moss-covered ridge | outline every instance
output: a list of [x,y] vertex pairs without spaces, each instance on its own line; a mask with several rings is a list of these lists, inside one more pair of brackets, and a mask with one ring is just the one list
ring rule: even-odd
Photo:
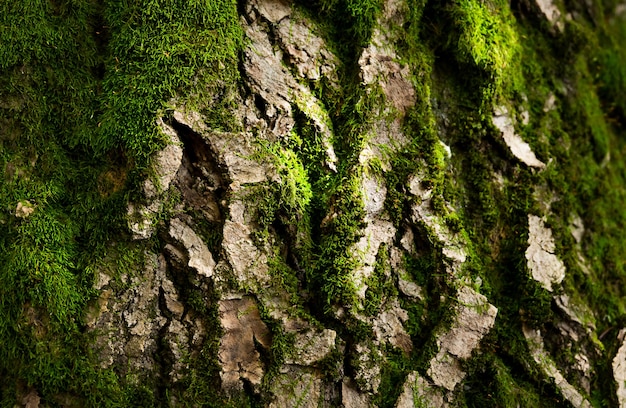
[[[407,1],[406,20],[396,45],[400,62],[408,66],[417,101],[403,116],[403,131],[409,142],[364,167],[358,159],[380,114],[381,90],[363,87],[359,73],[359,53],[369,44],[385,6],[383,1],[322,0],[298,5],[341,60],[338,86],[324,81],[308,83],[329,114],[338,160],[337,172],[323,168],[324,145],[311,124],[311,115],[295,104],[296,125],[292,136],[259,149],[278,171],[279,179],[260,192],[257,239],[262,242],[281,227],[293,253],[288,259],[277,249],[270,263],[276,287],[288,292],[298,315],[334,329],[349,346],[366,341],[373,331],[358,315],[377,316],[386,301],[397,297],[409,316],[405,326],[414,346],[409,354],[391,346],[380,350],[381,387],[373,398],[378,406],[394,406],[408,373],[427,376],[437,334],[450,326],[454,286],[444,278],[446,261],[440,244],[424,222],[406,227],[416,198],[407,193],[411,177],[420,174],[433,195],[431,208],[447,228],[467,240],[467,259],[459,273],[500,310],[495,327],[482,343],[482,353],[464,362],[468,377],[453,397],[460,406],[507,406],[514,402],[535,406],[565,406],[563,392],[532,359],[522,327],[537,329],[546,334],[545,349],[565,375],[596,406],[615,404],[615,385],[607,368],[618,345],[615,334],[624,324],[623,195],[626,65],[624,20],[614,2],[557,5],[560,20],[553,22],[536,3],[462,0],[450,2]],[[96,296],[92,288],[94,270],[104,267],[129,274],[140,272],[145,248],[161,249],[160,238],[130,245],[124,213],[128,198],[140,199],[137,187],[150,172],[150,158],[166,142],[156,125],[156,118],[167,116],[170,100],[202,111],[213,129],[231,129],[232,99],[239,80],[238,52],[245,46],[234,1],[145,1],[130,3],[117,1],[31,2],[0,5],[0,172],[0,223],[0,340],[1,402],[9,406],[34,387],[47,405],[116,406],[169,404],[164,395],[154,395],[154,386],[131,386],[113,370],[99,370],[92,359],[81,319],[86,302]],[[395,228],[414,232],[416,253],[403,255],[407,277],[425,290],[422,300],[398,292],[397,276],[390,274],[390,247],[381,245],[362,305],[351,277],[360,264],[351,251],[365,229],[362,183],[364,175],[381,176],[388,190],[385,209]],[[563,285],[551,293],[531,278],[524,255],[528,245],[528,214],[543,217],[556,239],[556,252],[568,269]],[[206,344],[206,357],[190,364],[192,370],[183,386],[199,405],[222,404],[214,344]],[[493,108],[505,106],[518,133],[547,167],[539,172],[518,161],[492,122]],[[584,323],[594,329],[574,345],[559,337],[557,327],[565,318],[556,301],[563,293],[594,311]],[[266,313],[276,338],[268,355],[268,385],[289,352],[288,338]],[[351,375],[357,364],[336,351],[324,364],[337,388],[337,363]],[[577,356],[597,351],[588,375],[571,368]],[[578,216],[586,230],[580,243],[569,231]],[[216,310],[196,301],[208,319],[217,319]],[[246,397],[242,404],[263,405],[262,397]],[[336,317],[340,306],[352,313],[349,320]],[[584,375],[591,379],[589,392],[584,387]],[[440,140],[451,148],[450,160]]]
[[[177,94],[212,92],[233,85],[237,77],[236,58],[243,41],[233,1],[163,2],[28,1],[3,3],[0,7],[0,93],[1,153],[0,164],[1,248],[0,285],[1,289],[0,334],[3,346],[0,352],[1,405],[12,406],[19,394],[36,387],[46,405],[71,404],[82,406],[124,406],[140,404],[134,389],[126,389],[112,371],[100,371],[90,359],[91,350],[82,326],[83,305],[92,297],[93,270],[102,266],[105,255],[117,261],[123,270],[135,273],[142,249],[122,244],[111,248],[112,241],[124,241],[127,235],[124,216],[127,197],[148,168],[148,158],[163,142],[156,125],[157,114],[162,114],[168,101]],[[20,219],[15,212],[19,202],[35,210]],[[62,403],[65,394],[73,397]]]
[[[408,116],[408,130],[415,142],[404,148],[393,162],[394,169],[386,174],[388,181],[401,191],[419,159],[427,162],[432,182],[441,197],[463,208],[461,218],[451,221],[466,230],[476,252],[471,255],[469,274],[482,278],[482,290],[503,312],[494,336],[488,342],[510,344],[501,355],[491,361],[498,382],[514,371],[515,386],[508,388],[511,393],[528,394],[533,401],[545,400],[550,393],[559,402],[558,390],[551,388],[543,398],[534,388],[532,377],[537,375],[532,365],[520,370],[528,356],[520,325],[527,324],[547,332],[561,317],[551,295],[530,278],[523,255],[528,245],[528,214],[544,215],[558,238],[557,251],[569,268],[563,291],[589,305],[608,321],[621,314],[621,295],[604,287],[605,278],[621,281],[619,268],[611,267],[620,257],[609,242],[621,241],[615,234],[610,240],[601,237],[622,223],[606,214],[621,214],[620,210],[606,208],[619,191],[621,161],[607,153],[621,151],[619,135],[622,131],[620,98],[606,87],[611,77],[621,89],[622,68],[614,63],[622,58],[620,51],[612,45],[621,30],[620,18],[613,16],[614,5],[595,6],[585,9],[560,10],[561,19],[556,23],[545,17],[537,5],[524,5],[512,12],[507,4],[494,2],[482,3],[467,1],[441,6],[434,4],[411,4],[407,59],[412,65],[420,96],[415,111]],[[546,171],[539,172],[517,163],[492,123],[493,110],[500,105],[510,106],[518,131],[543,161],[549,163]],[[487,388],[466,394],[466,404],[503,404],[511,397],[506,392],[498,396],[487,394]],[[595,393],[595,403],[614,398],[611,383],[604,369],[599,369],[594,384],[605,384]],[[407,208],[401,193],[390,192],[387,203],[388,212],[401,220]],[[580,214],[588,227],[581,247],[577,247],[569,231],[572,220]],[[447,169],[437,157],[437,130],[442,139],[452,147],[453,165]],[[582,273],[578,253],[587,259],[598,259],[592,275]],[[566,365],[566,358],[553,343],[553,358]],[[503,372],[501,358],[516,360]],[[585,286],[585,290],[572,286],[571,279]],[[568,373],[570,380],[576,382],[576,373]],[[594,342],[600,330],[586,341]],[[557,198],[545,209],[550,196]],[[442,200],[438,209],[445,216]],[[434,116],[430,103],[436,104]],[[549,196],[541,193],[546,187]],[[357,143],[352,149],[360,151]]]

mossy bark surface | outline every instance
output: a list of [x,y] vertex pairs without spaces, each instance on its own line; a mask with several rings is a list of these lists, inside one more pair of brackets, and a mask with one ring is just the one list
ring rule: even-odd
[[192,407],[601,407],[626,405],[626,241],[624,237],[626,190],[626,3],[610,0],[581,2],[476,0],[248,0],[34,1],[0,3],[0,398],[0,406],[51,407],[187,406]]

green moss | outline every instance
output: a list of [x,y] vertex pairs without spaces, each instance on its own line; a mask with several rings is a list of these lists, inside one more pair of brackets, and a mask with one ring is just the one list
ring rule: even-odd
[[242,31],[238,23],[236,9],[231,1],[203,1],[193,2],[175,1],[164,6],[160,1],[147,0],[129,5],[115,1],[108,2],[104,14],[110,37],[102,87],[103,111],[99,124],[102,133],[100,149],[105,149],[116,143],[123,143],[132,156],[144,160],[163,143],[154,123],[156,114],[173,97],[193,87],[194,93],[202,89],[204,83],[210,92],[218,83],[234,84],[237,78],[236,57],[242,45]]
[[301,214],[306,213],[312,197],[311,187],[306,170],[296,154],[291,150],[284,149],[277,146],[265,146],[271,157],[271,160],[276,168],[281,179],[280,183],[279,204],[287,209],[289,213]]
[[[192,290],[184,294],[187,298],[187,304],[198,314],[206,328],[207,337],[198,353],[185,356],[186,363],[189,368],[182,380],[178,383],[171,386],[167,391],[170,396],[175,397],[182,406],[187,407],[201,406],[212,407],[250,407],[255,405],[251,397],[242,392],[222,393],[220,374],[221,368],[218,358],[221,337],[224,333],[219,323],[218,308],[219,294],[211,288],[208,292]],[[157,401],[159,406],[170,406],[169,401]]]
[[[596,314],[599,334],[611,326],[625,313],[621,284],[614,284],[624,279],[622,264],[622,242],[619,232],[623,223],[622,211],[618,208],[623,199],[621,186],[624,181],[623,143],[619,135],[622,131],[620,100],[614,91],[619,92],[621,85],[621,68],[614,63],[622,58],[621,51],[614,47],[614,41],[620,41],[624,38],[623,25],[616,20],[608,20],[608,24],[598,29],[592,42],[596,47],[585,51],[576,61],[576,72],[570,73],[577,85],[575,93],[564,99],[562,108],[563,128],[570,136],[572,142],[569,154],[562,156],[563,166],[561,173],[570,175],[566,181],[552,175],[550,181],[562,197],[556,208],[561,221],[559,244],[561,251],[565,254],[568,270],[565,283],[566,291],[581,299],[593,309]],[[574,214],[581,215],[586,229],[581,251],[587,261],[587,269],[584,273],[578,263],[577,250],[567,230],[570,218]],[[606,338],[602,341],[607,345],[612,344],[612,339]],[[611,90],[607,88],[609,78],[612,82]]]
[[[467,406],[560,405],[553,385],[545,393],[523,363],[530,357],[519,331],[522,323],[546,330],[555,319],[551,295],[529,277],[524,256],[528,236],[527,213],[541,213],[533,195],[533,186],[542,183],[559,198],[551,207],[550,224],[558,243],[557,250],[568,266],[564,290],[590,305],[597,314],[598,333],[611,333],[601,339],[611,353],[617,345],[612,331],[622,326],[626,312],[623,226],[625,193],[624,142],[621,137],[626,121],[626,54],[620,45],[626,41],[626,25],[612,14],[617,2],[612,0],[585,6],[570,2],[565,5],[572,16],[561,35],[522,1],[516,11],[503,1],[458,0],[444,4],[410,0],[399,46],[401,61],[410,65],[417,103],[406,115],[403,128],[411,143],[389,156],[392,170],[385,173],[388,195],[385,207],[397,227],[401,227],[414,203],[405,190],[410,176],[423,173],[425,186],[433,189],[433,207],[448,228],[468,236],[470,257],[464,272],[484,280],[483,288],[500,312],[483,360],[470,360],[465,402]],[[104,269],[114,274],[135,273],[146,245],[112,247],[111,237],[126,238],[125,204],[149,168],[151,154],[166,142],[155,123],[177,95],[196,94],[183,102],[206,112],[210,127],[229,131],[239,127],[226,113],[233,106],[243,37],[234,1],[142,1],[133,3],[111,1],[6,2],[0,6],[0,213],[0,341],[1,405],[13,406],[18,390],[34,385],[47,405],[60,405],[58,393],[68,393],[77,406],[153,406],[167,403],[148,386],[129,386],[111,371],[95,369],[81,322],[84,306],[96,295],[91,288],[96,271]],[[258,186],[259,241],[267,242],[270,232],[281,238],[270,264],[277,286],[293,295],[290,302],[318,317],[351,342],[371,336],[370,327],[352,319],[338,326],[332,313],[339,305],[351,310],[357,303],[351,275],[359,265],[351,251],[364,228],[359,154],[384,101],[380,89],[363,89],[357,63],[361,49],[368,44],[384,2],[377,0],[319,0],[301,5],[320,23],[322,34],[340,58],[339,86],[313,85],[329,115],[339,162],[336,173],[324,167],[325,147],[304,109],[294,108],[298,125],[288,141],[265,148],[282,181]],[[437,266],[443,264],[439,247],[418,242],[420,255],[405,261],[409,276],[426,290],[426,301],[400,300],[410,316],[407,328],[416,348],[409,360],[388,350],[378,404],[391,407],[407,370],[424,370],[436,350],[433,333],[447,324],[452,304],[439,298],[451,291]],[[246,397],[229,399],[219,393],[219,369],[216,360],[218,326],[199,357],[191,360],[192,371],[180,389],[170,390],[193,406],[251,406],[259,402]],[[541,159],[552,164],[540,174],[514,161],[491,122],[493,104],[505,104],[515,116],[528,108],[530,125],[516,128]],[[365,312],[373,315],[394,291],[386,278],[387,248],[381,247],[366,297]],[[274,326],[275,341],[267,359],[274,374],[291,348],[289,336]],[[186,294],[192,310],[215,322],[217,313],[197,290]],[[582,215],[587,230],[580,249],[567,233],[571,215]],[[198,225],[216,258],[220,244],[219,225]],[[613,396],[608,361],[598,360],[598,388]],[[28,201],[35,210],[28,218],[15,217],[16,205]],[[554,93],[556,109],[544,113],[545,100]],[[452,160],[446,160],[439,138],[452,147]],[[589,273],[578,265],[578,250],[588,259]],[[380,175],[384,167],[372,161],[366,170]],[[311,294],[309,304],[295,295],[304,288]],[[502,185],[493,182],[495,172],[502,176]],[[452,203],[459,212],[450,212],[445,203]],[[339,378],[335,355],[333,379]]]
[[553,387],[539,387],[523,373],[514,372],[506,362],[494,356],[487,355],[476,358],[472,361],[474,365],[470,368],[466,382],[466,390],[461,406],[472,407],[505,407],[510,406],[529,407],[553,407],[562,406],[563,400],[554,393]]
[[577,111],[571,113],[577,114],[576,123],[581,123],[590,130],[593,149],[593,157],[599,164],[606,158],[610,148],[609,144],[610,142],[609,127],[606,120],[605,114],[601,107],[596,88],[592,81],[586,61],[580,59],[577,63],[577,70],[579,74],[577,77],[576,96],[578,102],[574,108]]
[[339,304],[351,307],[355,305],[356,289],[352,280],[352,272],[358,265],[358,261],[350,251],[352,245],[356,243],[360,237],[361,231],[364,226],[364,212],[362,203],[359,178],[355,174],[337,189],[333,196],[335,200],[330,209],[329,219],[322,228],[323,235],[320,244],[320,251],[314,276],[310,276],[313,285],[318,284],[324,297],[325,308],[329,308],[334,304]]
[[[254,187],[252,192],[245,199],[254,204],[257,220],[260,227],[254,233],[259,243],[268,241],[270,227],[279,225],[287,234],[286,239],[298,256],[307,256],[311,246],[310,237],[310,207],[313,194],[308,172],[304,167],[298,155],[291,150],[283,147],[279,144],[261,144],[259,153],[255,155],[255,160],[266,160],[274,166],[280,178],[278,182],[271,182]],[[293,139],[298,139],[295,133]]]
[[290,316],[302,318],[309,321],[315,321],[305,310],[304,301],[301,296],[303,288],[297,272],[287,264],[286,260],[277,251],[268,259],[268,264],[272,278],[272,283],[273,289],[277,291],[279,296],[283,293],[287,293],[289,298],[290,308],[287,312]]
[[[284,146],[289,149],[298,156],[299,160],[306,171],[308,179],[311,185],[311,190],[315,192],[311,198],[312,202],[312,206],[320,205],[325,196],[323,193],[326,189],[332,177],[332,171],[325,166],[327,155],[323,139],[324,135],[317,131],[315,123],[302,111],[295,106],[294,111],[295,127]],[[331,122],[329,126],[331,130],[333,125]],[[327,142],[332,144],[332,139]]]
[[607,114],[611,121],[618,121],[623,127],[624,116],[626,112],[626,71],[626,51],[620,46],[621,42],[626,36],[626,30],[623,17],[612,17],[608,24],[607,29],[608,33],[600,38],[605,46],[596,48],[596,54],[592,64],[596,73],[595,83],[599,86],[599,95],[603,103],[603,109]]
[[414,350],[405,362],[408,368],[425,373],[431,360],[439,350],[436,341],[436,336],[448,328],[453,320],[455,312],[454,302],[452,298],[453,290],[446,283],[444,266],[441,260],[441,253],[435,248],[426,247],[426,243],[417,242],[420,253],[418,256],[406,256],[403,263],[407,273],[415,283],[421,287],[421,297],[417,299],[410,298],[403,296],[399,297],[401,307],[408,312],[408,320],[404,325],[406,332],[411,338]]
[[449,11],[459,34],[456,45],[459,61],[474,63],[482,69],[492,72],[497,85],[506,78],[501,78],[516,56],[519,48],[517,34],[512,26],[514,22],[513,17],[510,13],[508,3],[499,1],[484,3],[473,0],[460,0],[453,3]]
[[316,363],[322,373],[324,378],[326,381],[335,383],[343,380],[344,372],[344,357],[343,348],[345,347],[345,343],[338,337],[336,341],[336,347],[327,355]]
[[339,30],[350,35],[357,46],[365,46],[369,41],[378,16],[382,10],[383,4],[382,0],[358,0],[354,1],[338,0],[318,0],[311,2],[307,2],[306,6],[311,7],[322,13],[322,16],[334,22],[334,26]]
[[369,316],[373,316],[379,314],[384,303],[385,299],[389,299],[397,296],[397,290],[390,275],[389,255],[388,250],[385,244],[380,245],[376,258],[376,264],[372,275],[367,279],[365,283],[368,287],[365,294],[364,309],[364,313]]
[[271,393],[276,378],[281,375],[280,370],[283,366],[286,359],[293,355],[295,339],[295,333],[286,331],[283,326],[282,323],[270,317],[266,309],[262,306],[260,309],[261,317],[268,327],[272,336],[271,345],[268,353],[264,358],[267,369],[262,381],[262,387],[266,392]]
[[[0,237],[1,258],[0,277],[3,306],[0,316],[0,335],[3,345],[0,355],[0,372],[3,378],[2,396],[3,402],[15,395],[15,385],[24,382],[35,387],[46,404],[62,404],[56,400],[61,392],[80,406],[128,406],[139,400],[154,401],[140,389],[125,385],[112,371],[98,369],[81,322],[85,305],[95,294],[92,288],[94,273],[100,269],[136,271],[136,251],[112,257],[111,238],[126,238],[125,208],[130,190],[135,189],[149,162],[148,157],[164,142],[156,127],[156,117],[177,92],[186,92],[202,83],[207,92],[236,82],[237,53],[243,43],[235,5],[229,1],[170,2],[146,1],[127,4],[123,2],[65,1],[51,2],[35,1],[0,4],[0,94],[4,95],[0,104],[0,206],[3,210]],[[31,203],[35,211],[28,218],[16,218],[14,212],[19,201]]]
[[406,376],[409,371],[409,366],[405,357],[400,350],[390,348],[385,351],[385,361],[381,363],[381,381],[378,392],[373,400],[373,404],[378,407],[383,408],[387,407],[392,408],[396,406],[397,400],[401,394]]

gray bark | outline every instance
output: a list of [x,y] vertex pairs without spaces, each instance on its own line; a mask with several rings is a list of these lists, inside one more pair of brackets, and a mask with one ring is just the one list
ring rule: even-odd
[[[131,270],[116,271],[106,259],[95,266],[94,295],[86,307],[84,323],[95,369],[109,371],[129,390],[144,389],[153,404],[170,406],[366,407],[545,406],[626,406],[626,358],[621,291],[602,288],[623,285],[623,275],[609,268],[594,242],[619,239],[588,205],[619,208],[621,195],[606,191],[598,181],[589,197],[578,196],[586,177],[622,181],[621,124],[615,124],[602,85],[566,66],[592,60],[594,49],[553,50],[591,27],[600,5],[572,6],[550,1],[492,2],[458,2],[447,6],[394,0],[377,2],[370,23],[337,20],[344,3],[295,3],[285,0],[245,0],[238,7],[246,40],[238,66],[240,78],[234,88],[217,89],[213,99],[190,104],[188,95],[178,95],[154,121],[167,143],[150,158],[150,174],[137,184],[140,192],[127,200],[128,235],[112,239],[140,249],[142,260]],[[63,392],[38,389],[37,381],[21,386],[17,402],[23,406],[69,406],[85,396],[62,396]],[[598,157],[592,116],[598,114],[583,99],[593,101],[609,134],[609,148]],[[608,27],[624,23],[621,5],[613,5],[601,27],[586,34],[589,38],[612,33]],[[26,220],[38,211],[30,202],[19,201],[13,215]],[[212,117],[219,108],[231,123],[221,128]],[[543,59],[543,44],[556,55]],[[580,166],[593,161],[595,175]],[[367,26],[365,35],[350,30]]]

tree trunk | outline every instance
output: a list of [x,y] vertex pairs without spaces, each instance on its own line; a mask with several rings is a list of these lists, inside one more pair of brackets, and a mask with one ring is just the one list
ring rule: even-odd
[[626,119],[626,4],[603,0],[576,3],[545,0],[459,0],[444,2],[421,0],[229,0],[105,2],[60,0],[0,5],[0,202],[0,302],[0,398],[2,406],[50,407],[117,406],[419,407],[626,406],[626,243],[620,231],[626,223],[626,165],[624,132]]

